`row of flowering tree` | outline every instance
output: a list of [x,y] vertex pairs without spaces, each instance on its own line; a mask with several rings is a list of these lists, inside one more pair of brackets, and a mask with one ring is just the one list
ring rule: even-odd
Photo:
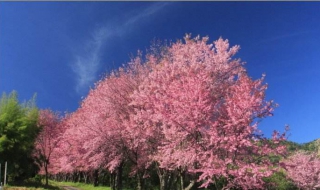
[[[54,142],[54,149],[47,152],[43,149],[45,171],[53,174],[79,172],[90,172],[94,174],[103,168],[111,173],[113,189],[122,189],[122,179],[124,167],[130,167],[129,177],[136,177],[137,189],[143,189],[144,180],[148,178],[152,172],[157,173],[161,190],[170,189],[190,189],[196,184],[200,187],[206,187],[211,186],[217,189],[238,188],[245,189],[263,189],[265,185],[263,179],[271,175],[277,163],[271,161],[268,157],[285,154],[285,147],[281,145],[280,141],[284,140],[284,136],[275,131],[272,139],[265,139],[258,130],[258,120],[271,115],[275,105],[272,101],[265,100],[265,92],[267,85],[263,83],[264,77],[254,80],[249,77],[241,61],[232,57],[239,51],[239,46],[229,47],[228,41],[220,38],[212,44],[208,42],[208,38],[192,38],[187,34],[184,41],[178,41],[155,51],[151,51],[144,57],[140,54],[126,65],[108,75],[103,79],[97,82],[95,87],[82,102],[78,110],[66,116],[60,123],[59,131],[54,134],[58,136]],[[43,113],[52,117],[52,113]]]

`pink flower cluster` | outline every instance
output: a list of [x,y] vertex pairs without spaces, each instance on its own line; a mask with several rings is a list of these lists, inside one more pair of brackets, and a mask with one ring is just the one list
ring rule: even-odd
[[287,159],[284,163],[288,178],[290,178],[299,188],[303,189],[312,190],[320,188],[320,159],[316,153],[315,153],[298,152],[293,155]]

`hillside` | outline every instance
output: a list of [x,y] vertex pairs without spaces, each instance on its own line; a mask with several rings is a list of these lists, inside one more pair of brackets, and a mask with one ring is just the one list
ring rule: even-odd
[[317,152],[318,155],[320,155],[320,138],[315,140],[314,140],[310,142],[300,144],[292,141],[286,141],[287,146],[289,151],[292,152],[294,152],[300,150],[315,152]]

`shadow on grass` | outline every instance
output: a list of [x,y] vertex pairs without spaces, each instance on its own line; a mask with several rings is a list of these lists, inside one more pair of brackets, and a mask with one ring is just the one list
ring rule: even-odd
[[28,180],[13,182],[8,187],[4,188],[10,190],[26,189],[30,190],[37,189],[57,190],[61,190],[62,188],[55,186],[48,184],[50,185],[46,185],[42,183],[40,182],[42,181],[36,181],[32,179],[28,179]]

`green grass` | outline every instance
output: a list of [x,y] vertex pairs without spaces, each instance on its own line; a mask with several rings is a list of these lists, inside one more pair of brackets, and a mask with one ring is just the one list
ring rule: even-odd
[[49,183],[50,185],[62,188],[62,186],[69,186],[77,188],[81,190],[111,190],[111,188],[109,187],[103,186],[99,186],[95,187],[91,184],[80,183],[66,182],[61,182],[51,181],[50,179]]
[[42,181],[38,181],[33,178],[30,179],[18,182],[15,182],[11,184],[7,185],[4,188],[3,186],[3,190],[61,190],[63,189],[57,186],[55,186],[51,184],[50,184],[47,186],[43,185],[45,184],[40,182]]
[[10,185],[6,185],[2,190],[62,190],[64,189],[63,186],[69,186],[74,187],[80,190],[111,190],[111,188],[109,187],[103,186],[99,186],[95,187],[91,184],[80,183],[66,182],[60,182],[49,180],[49,185],[47,186],[44,185],[44,181],[41,182],[43,183],[31,181],[26,181]]
[[109,187],[103,186],[99,186],[95,187],[91,184],[80,183],[66,182],[60,182],[49,180],[49,185],[47,186],[41,183],[37,183],[33,182],[32,183],[28,182],[21,183],[10,185],[8,185],[2,189],[5,190],[63,190],[63,186],[69,186],[77,188],[80,190],[111,190],[111,188]]
[[3,190],[62,190],[62,188],[56,187],[51,185],[47,186],[43,185],[31,185],[27,184],[25,185],[10,185],[3,187]]
[[25,187],[13,186],[8,186],[4,187],[4,190],[46,190],[43,188],[29,187]]

